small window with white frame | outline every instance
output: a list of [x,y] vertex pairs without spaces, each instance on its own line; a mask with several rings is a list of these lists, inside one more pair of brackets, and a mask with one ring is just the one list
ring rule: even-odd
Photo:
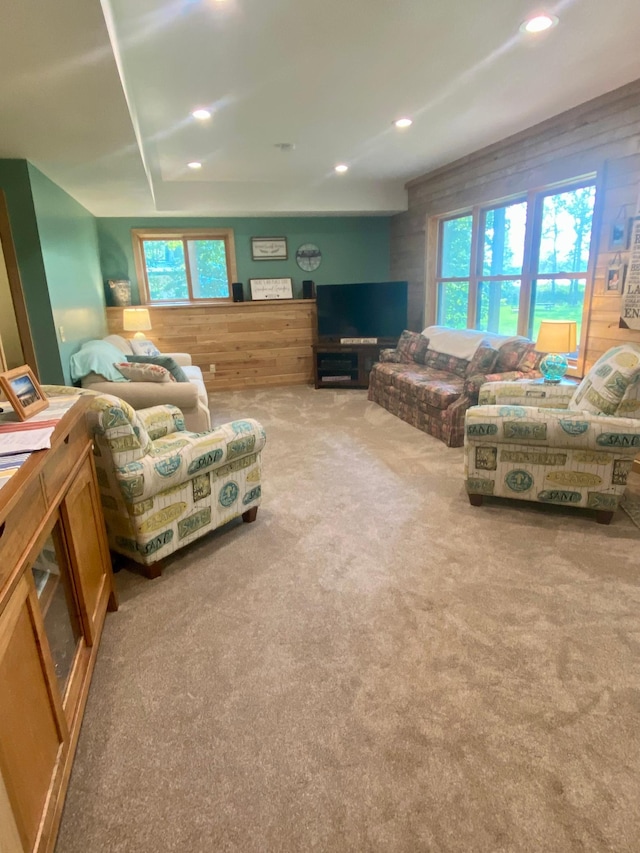
[[237,279],[233,229],[179,229],[133,229],[132,235],[141,302],[149,304],[177,304],[229,301],[231,297],[231,282]]

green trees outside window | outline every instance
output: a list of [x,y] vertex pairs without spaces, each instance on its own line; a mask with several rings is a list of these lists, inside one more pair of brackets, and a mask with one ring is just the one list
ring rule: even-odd
[[[585,297],[596,187],[591,183],[530,193],[525,198],[498,205],[474,208],[473,212],[442,219],[440,225],[437,288],[437,323],[457,328],[471,327],[502,334],[524,334],[535,339],[542,319],[577,320],[579,340]],[[527,257],[524,248],[531,246]]]
[[142,302],[154,303],[197,302],[201,300],[228,300],[230,296],[230,281],[235,280],[236,272],[233,233],[232,229],[219,229],[208,231],[189,229],[178,231],[164,229],[139,230],[134,228],[132,235]]

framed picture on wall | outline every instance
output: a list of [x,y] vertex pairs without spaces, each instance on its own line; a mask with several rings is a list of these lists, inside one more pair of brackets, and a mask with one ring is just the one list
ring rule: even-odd
[[40,411],[47,408],[49,404],[36,378],[28,365],[26,365],[0,373],[0,386],[7,399],[12,406],[18,418],[22,421],[26,420]]
[[608,269],[605,290],[606,293],[615,294],[621,294],[626,270],[626,265],[622,264],[611,264]]
[[614,251],[626,251],[629,247],[629,241],[633,219],[631,218],[617,219],[612,222],[609,237],[609,250]]
[[286,237],[251,237],[251,242],[252,260],[288,260],[287,243]]

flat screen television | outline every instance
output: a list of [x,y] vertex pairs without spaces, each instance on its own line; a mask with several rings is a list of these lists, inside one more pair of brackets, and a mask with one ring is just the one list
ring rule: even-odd
[[316,297],[319,339],[361,338],[397,339],[407,326],[407,292],[408,286],[406,281],[318,285],[316,289]]

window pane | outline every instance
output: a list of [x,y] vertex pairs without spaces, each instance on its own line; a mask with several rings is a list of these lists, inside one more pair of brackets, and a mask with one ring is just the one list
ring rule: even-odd
[[517,328],[520,293],[520,280],[511,281],[484,281],[479,283],[478,290],[476,328],[485,331],[502,334],[514,335],[518,334]]
[[185,300],[189,298],[185,267],[183,244],[181,240],[143,240],[144,255],[149,287],[149,294],[151,301],[162,300]]
[[558,278],[550,280],[539,280],[532,285],[532,303],[530,336],[535,340],[537,336],[540,324],[543,319],[566,320],[575,320],[577,324],[577,339],[580,340],[580,335],[586,279],[578,279]]
[[194,240],[188,242],[188,248],[193,294],[194,298],[210,299],[223,298],[229,298],[229,289],[225,245],[224,240]]
[[468,282],[442,282],[439,289],[437,324],[460,329],[467,328],[467,311],[469,291]]
[[485,219],[483,258],[483,275],[498,275],[521,274],[523,261],[527,208],[527,202],[520,202],[487,211]]
[[470,270],[472,227],[472,216],[469,215],[441,222],[442,236],[441,272],[439,277],[443,278],[456,277],[468,277]]
[[543,205],[541,238],[539,255],[538,272],[544,273],[565,272],[587,272],[595,195],[595,186],[590,186],[544,197]]

